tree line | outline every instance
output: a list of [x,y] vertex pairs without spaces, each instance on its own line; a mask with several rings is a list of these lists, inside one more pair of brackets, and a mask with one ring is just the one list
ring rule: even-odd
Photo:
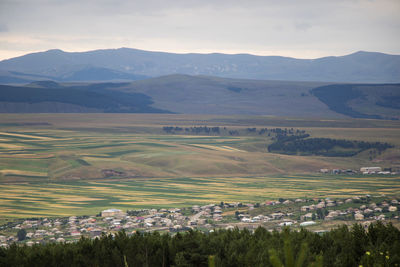
[[388,143],[357,141],[340,139],[322,138],[308,138],[309,134],[291,135],[278,134],[274,140],[276,141],[268,146],[268,151],[286,154],[316,155],[329,156],[336,157],[334,156],[348,157],[353,156],[365,150],[374,149],[380,153],[385,150],[394,146]]
[[192,134],[215,135],[233,135],[231,136],[240,135],[266,135],[270,136],[281,135],[285,136],[290,135],[295,135],[304,134],[306,131],[297,129],[289,128],[257,128],[253,127],[245,128],[229,129],[226,127],[222,127],[216,126],[214,127],[202,126],[184,127],[176,126],[165,126],[161,129],[166,133],[171,134]]
[[98,239],[81,238],[77,243],[54,243],[35,245],[31,247],[14,244],[7,248],[0,248],[0,266],[110,266],[114,267],[123,266],[237,266],[336,266],[344,267],[349,266],[400,266],[400,231],[391,224],[378,223],[370,225],[367,229],[357,223],[350,228],[344,225],[323,234],[319,234],[303,229],[295,232],[285,227],[282,232],[275,231],[271,232],[260,227],[253,232],[246,229],[223,230],[207,233],[192,230],[184,233],[170,234],[162,234],[158,232],[146,233],[137,232],[129,237],[124,231],[118,232],[115,236],[105,235]]

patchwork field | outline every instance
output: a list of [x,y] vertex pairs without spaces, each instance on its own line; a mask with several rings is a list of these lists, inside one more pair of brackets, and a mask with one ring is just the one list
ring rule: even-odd
[[[320,168],[357,169],[363,166],[380,166],[384,168],[400,168],[400,121],[360,120],[304,120],[270,117],[251,117],[127,114],[0,114],[0,217],[19,217],[94,214],[105,208],[113,207],[127,209],[142,207],[173,207],[224,201],[257,202],[281,197],[340,196],[368,194],[395,194],[400,192],[400,177],[396,175],[375,177],[369,176],[318,175]],[[162,126],[174,126],[189,127],[206,125],[244,132],[247,127],[270,128],[278,127],[304,130],[313,137],[336,138],[374,142],[387,142],[395,146],[377,155],[366,151],[352,158],[311,156],[284,155],[268,153],[267,147],[273,140],[266,135],[251,134],[227,135],[176,135],[163,132]]]
[[199,204],[226,202],[261,202],[269,199],[309,197],[340,197],[369,194],[374,195],[396,195],[400,190],[399,177],[387,176],[382,177],[366,176],[309,175],[305,176],[279,176],[257,177],[223,178],[219,177],[195,178],[176,178],[154,179],[120,180],[82,181],[40,183],[0,184],[0,217],[21,217],[62,216],[96,214],[104,209],[112,207],[127,210],[127,209],[161,207],[167,208],[174,207],[181,207]]

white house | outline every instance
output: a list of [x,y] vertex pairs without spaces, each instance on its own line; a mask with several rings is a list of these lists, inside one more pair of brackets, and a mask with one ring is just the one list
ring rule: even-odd
[[307,226],[314,225],[317,223],[313,221],[307,221],[305,222],[300,223],[300,226],[305,226],[303,227]]
[[380,167],[362,167],[361,169],[360,167],[360,172],[364,174],[376,173],[382,171],[382,168]]
[[118,209],[108,209],[101,212],[101,214],[102,217],[108,217],[121,216],[125,214],[124,212]]

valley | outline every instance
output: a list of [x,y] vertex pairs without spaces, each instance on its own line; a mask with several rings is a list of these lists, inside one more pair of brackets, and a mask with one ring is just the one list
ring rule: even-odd
[[[62,216],[93,214],[108,207],[116,207],[124,210],[137,208],[164,207],[179,207],[224,201],[260,202],[277,198],[320,197],[342,197],[362,195],[396,195],[400,190],[399,175],[321,174],[320,169],[351,169],[359,172],[360,167],[377,166],[395,172],[399,172],[400,160],[399,140],[400,122],[394,121],[356,119],[340,120],[295,119],[291,118],[251,116],[178,115],[172,114],[8,114],[0,116],[1,133],[0,156],[0,188],[2,208],[1,215],[5,217]],[[394,146],[379,152],[370,149],[349,157],[333,157],[313,155],[287,155],[268,152],[268,146],[274,142],[274,129],[300,130],[309,133],[311,137],[328,138],[388,143]],[[220,130],[207,134],[203,132],[193,133],[188,129],[203,129],[206,125]],[[172,126],[190,131],[165,132],[165,128]]]

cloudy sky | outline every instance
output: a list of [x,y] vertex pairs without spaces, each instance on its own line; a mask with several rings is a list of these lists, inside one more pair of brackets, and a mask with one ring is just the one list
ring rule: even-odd
[[98,49],[126,47],[148,50],[183,53],[192,52],[207,53],[211,52],[234,53],[248,53],[260,55],[280,55],[301,58],[313,58],[331,55],[342,55],[361,50],[400,54],[400,0],[247,0],[121,0],[0,0],[0,60],[33,52],[57,48],[67,51],[84,51]]

